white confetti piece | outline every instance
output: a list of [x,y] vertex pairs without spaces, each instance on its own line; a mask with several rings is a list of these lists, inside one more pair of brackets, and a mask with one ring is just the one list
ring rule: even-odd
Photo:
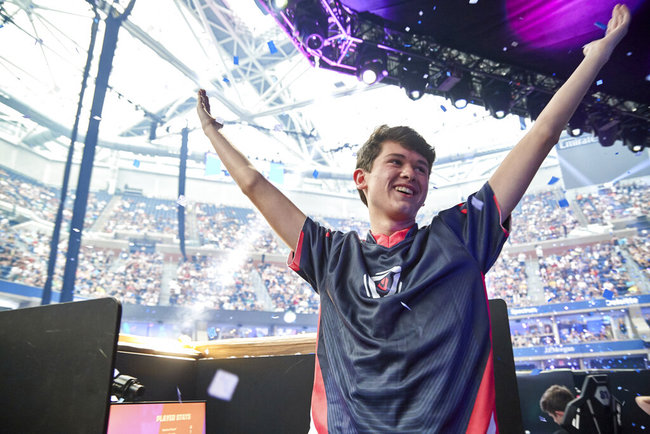
[[219,399],[226,401],[230,401],[231,400],[237,386],[239,379],[238,375],[219,369],[216,372],[208,389],[208,394],[213,397]]

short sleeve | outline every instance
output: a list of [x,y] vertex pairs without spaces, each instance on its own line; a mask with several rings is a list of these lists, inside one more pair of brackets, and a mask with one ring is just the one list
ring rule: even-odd
[[465,247],[473,258],[474,257],[483,273],[486,273],[496,260],[509,234],[510,216],[501,226],[501,217],[499,205],[495,195],[487,181],[479,191],[469,196],[466,202],[461,203],[456,206],[441,212],[439,216],[445,225],[449,228]]
[[323,278],[323,274],[327,268],[326,266],[330,253],[332,245],[334,232],[318,224],[308,217],[303,225],[295,251],[291,252],[288,259],[288,266],[312,286],[316,292],[319,292],[319,283]]

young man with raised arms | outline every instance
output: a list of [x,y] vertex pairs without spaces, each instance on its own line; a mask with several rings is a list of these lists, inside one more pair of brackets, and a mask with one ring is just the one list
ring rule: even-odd
[[312,427],[319,432],[387,432],[474,433],[497,432],[495,406],[490,321],[483,276],[494,263],[508,234],[509,216],[599,72],[629,28],[630,12],[624,4],[615,6],[604,37],[585,46],[584,59],[553,97],[524,138],[514,147],[486,184],[463,203],[440,213],[426,226],[418,229],[415,218],[427,195],[428,183],[435,152],[418,133],[407,127],[379,127],[359,151],[353,179],[369,212],[370,232],[364,242],[355,234],[332,231],[311,220],[253,167],[251,163],[218,131],[222,127],[211,115],[206,91],[199,91],[197,108],[203,130],[234,180],[292,251],[288,265],[315,288],[321,299],[312,407]]

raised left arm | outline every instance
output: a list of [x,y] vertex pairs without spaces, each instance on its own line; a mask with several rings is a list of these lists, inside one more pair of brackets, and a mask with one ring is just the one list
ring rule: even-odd
[[490,179],[489,183],[495,194],[500,206],[502,223],[507,219],[525,192],[541,164],[558,140],[562,131],[582,100],[600,70],[609,59],[614,49],[627,32],[630,20],[630,13],[627,6],[618,4],[614,8],[604,37],[592,42],[584,47],[584,59],[545,107],[530,130],[510,152]]

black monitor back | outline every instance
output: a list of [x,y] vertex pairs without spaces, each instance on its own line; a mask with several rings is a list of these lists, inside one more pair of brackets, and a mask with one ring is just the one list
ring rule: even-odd
[[499,430],[500,434],[518,434],[524,432],[522,416],[520,410],[520,404],[514,358],[509,325],[507,306],[503,299],[490,299],[489,303],[492,334],[493,355],[495,384],[496,411]]
[[101,433],[106,431],[113,371],[121,314],[121,305],[113,298],[103,298],[94,300],[50,305],[0,312],[0,431],[8,433]]

